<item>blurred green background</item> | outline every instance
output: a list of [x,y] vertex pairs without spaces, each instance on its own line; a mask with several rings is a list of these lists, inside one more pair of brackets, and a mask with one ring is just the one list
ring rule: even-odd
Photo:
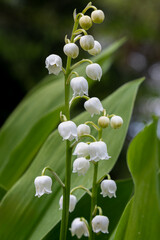
[[[29,90],[42,80],[48,73],[44,66],[45,59],[49,54],[54,53],[61,56],[65,65],[66,58],[63,53],[64,37],[67,33],[69,37],[73,23],[72,13],[75,7],[78,13],[87,5],[88,1],[74,0],[43,0],[39,1],[35,0],[0,0],[0,61],[1,73],[0,102],[0,127]],[[150,121],[153,114],[160,116],[160,16],[160,0],[154,0],[136,1],[132,2],[127,0],[99,0],[92,2],[96,7],[103,10],[106,17],[104,23],[100,25],[94,25],[88,32],[94,36],[101,43],[103,48],[124,36],[127,36],[127,41],[114,56],[114,61],[109,71],[98,85],[94,85],[90,92],[90,97],[95,95],[102,99],[123,84],[133,79],[145,76],[146,80],[141,87],[137,98],[135,107],[125,145],[120,157],[121,159],[125,159],[125,153],[129,142],[143,127],[146,122]],[[88,58],[88,54],[81,50],[81,56]],[[116,177],[119,165],[117,165],[113,173]],[[116,164],[123,164],[122,160]]]

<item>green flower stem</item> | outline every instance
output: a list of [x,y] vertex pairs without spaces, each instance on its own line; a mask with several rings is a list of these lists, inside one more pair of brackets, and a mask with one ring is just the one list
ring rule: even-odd
[[102,208],[96,205],[94,210],[93,213],[94,217],[97,213],[97,209],[99,211],[99,215],[103,215],[103,213]]
[[66,74],[66,70],[62,67],[62,70],[64,74]]
[[100,128],[98,134],[99,141],[100,140],[102,140],[102,128]]
[[87,96],[83,95],[84,96],[77,96],[72,98],[69,104],[69,107],[71,107],[72,103],[76,100],[84,98],[84,99],[88,100],[91,99]]
[[84,14],[87,10],[91,8],[95,10],[97,10],[97,8],[91,4],[93,3],[91,2],[88,3],[88,4],[82,12]]
[[106,109],[103,109],[103,116],[106,116]]
[[61,179],[60,178],[56,173],[57,172],[55,172],[49,167],[45,167],[42,171],[42,176],[46,175],[45,174],[45,171],[48,170],[52,173],[57,182],[64,188],[65,188],[65,186]]
[[87,32],[83,29],[77,29],[74,33],[74,35],[77,35],[83,33],[85,35],[87,35]]
[[91,204],[90,215],[90,234],[89,238],[90,240],[94,240],[95,239],[95,235],[92,231],[92,218],[94,217],[93,215],[95,207],[97,203],[97,186],[98,188],[97,181],[98,166],[98,162],[97,161],[94,165],[94,173],[93,177],[92,190]]
[[111,178],[109,174],[107,174],[105,175],[98,180],[97,183],[98,184],[100,184],[102,180],[106,178],[107,176],[108,180],[111,180]]
[[111,118],[116,115],[114,114],[110,114],[112,115],[107,115],[108,118]]
[[[97,194],[98,186],[97,182],[98,168],[98,162],[95,162],[94,165],[94,173],[93,177],[92,190],[91,205],[90,214],[90,234],[89,238],[90,240],[94,240],[95,239],[95,235],[92,231],[92,220],[94,216],[94,210],[96,206],[97,202]],[[98,136],[99,140],[102,139],[102,128],[100,128],[98,132]]]
[[95,123],[91,121],[89,121],[85,122],[86,125],[91,124],[98,132],[100,129]]
[[91,64],[93,63],[91,60],[87,59],[83,59],[73,65],[71,68],[72,70],[77,67],[81,64],[85,62],[87,62]]
[[102,208],[98,206],[97,205],[98,212],[99,210],[99,215],[103,215]]
[[74,71],[70,73],[66,82],[68,84],[69,84],[71,77],[73,74],[77,77],[79,77],[79,74],[76,72]]
[[81,185],[80,185],[76,187],[71,190],[70,194],[74,194],[72,193],[78,189],[82,189],[87,192],[91,197],[92,195],[93,194],[89,191],[90,190]]
[[62,112],[61,110],[60,114],[60,118],[61,122],[67,121],[67,118],[66,117]]
[[[72,148],[70,147],[70,143],[67,139],[66,144],[66,153],[65,172],[65,188],[63,188],[63,203],[62,218],[61,222],[60,235],[59,239],[62,240],[66,240],[67,234],[68,225],[69,211],[69,201],[70,191],[71,173],[71,162]],[[70,120],[69,98],[70,89],[70,85],[67,82],[67,80],[71,72],[71,57],[67,57],[67,61],[65,75],[65,115],[68,121],[69,120]],[[74,35],[73,35],[76,30],[78,26],[78,17],[77,17],[73,27],[71,38],[71,42],[73,42],[74,38]]]
[[[87,137],[91,138],[95,143],[97,141],[95,137],[93,135],[87,134],[85,134],[81,136],[78,141],[77,141],[73,142],[70,146],[72,148],[76,145],[77,145],[78,142],[80,142],[83,137]],[[88,144],[91,142],[86,143]]]
[[109,181],[110,179],[111,181],[111,178],[109,174],[106,174],[106,175]]
[[82,135],[80,138],[84,137],[88,137],[91,138],[95,143],[97,141],[95,137],[93,135],[87,134]]

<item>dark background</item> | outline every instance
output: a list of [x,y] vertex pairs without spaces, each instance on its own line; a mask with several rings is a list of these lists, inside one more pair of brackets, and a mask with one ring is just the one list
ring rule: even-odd
[[[65,57],[63,53],[64,37],[66,34],[70,34],[73,23],[72,13],[75,7],[78,13],[87,5],[88,1],[74,0],[43,0],[39,1],[35,0],[0,0],[0,58],[1,76],[0,99],[0,127],[4,123],[7,118],[30,89],[42,80],[48,73],[44,65],[45,59],[49,54],[54,53],[60,55],[65,63]],[[92,1],[95,6],[104,11],[106,17],[104,23],[100,25],[94,25],[89,32],[102,44],[103,48],[124,36],[126,36],[128,40],[115,55],[115,60],[108,73],[103,77],[107,79],[98,89],[96,95],[102,97],[106,95],[106,91],[101,90],[106,88],[109,94],[124,83],[139,77],[145,76],[146,79],[139,91],[125,146],[127,147],[129,142],[138,131],[143,128],[144,124],[150,121],[153,114],[160,116],[160,13],[160,0],[147,0],[143,1],[135,0],[133,2],[126,0],[99,0],[97,1]],[[123,151],[120,158],[125,158]],[[87,59],[89,54],[86,54]],[[95,90],[91,89],[92,93]]]

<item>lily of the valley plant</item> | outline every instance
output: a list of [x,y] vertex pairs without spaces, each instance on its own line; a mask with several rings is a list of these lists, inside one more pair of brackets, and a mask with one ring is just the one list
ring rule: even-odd
[[[65,84],[65,112],[60,114],[60,118],[61,122],[58,127],[58,131],[63,140],[66,141],[66,161],[65,166],[66,170],[65,180],[64,184],[57,174],[51,168],[47,167],[42,170],[42,175],[35,178],[36,196],[40,197],[44,194],[51,194],[52,178],[46,175],[46,170],[50,171],[62,187],[63,193],[59,201],[59,209],[62,210],[62,216],[60,234],[60,240],[66,240],[67,233],[69,228],[73,237],[75,235],[80,239],[83,235],[91,240],[95,239],[95,234],[100,233],[107,234],[109,231],[109,221],[108,217],[103,215],[101,207],[97,205],[97,193],[98,185],[100,185],[102,197],[116,197],[116,193],[117,187],[115,181],[111,179],[108,173],[105,174],[108,179],[97,179],[99,161],[112,161],[112,156],[110,156],[107,150],[107,145],[103,140],[102,135],[102,131],[110,125],[114,130],[122,126],[123,122],[121,117],[114,114],[109,115],[103,107],[101,101],[96,97],[88,97],[88,81],[84,76],[80,76],[75,70],[76,67],[87,61],[86,74],[90,79],[100,81],[102,76],[102,69],[100,65],[88,59],[83,59],[73,64],[72,63],[72,59],[76,59],[79,54],[79,47],[86,51],[92,55],[98,55],[101,51],[101,44],[86,32],[92,25],[94,23],[98,24],[103,22],[105,17],[103,11],[99,10],[90,2],[81,13],[76,14],[74,10],[74,25],[70,39],[66,36],[63,50],[67,58],[66,69],[63,66],[61,57],[55,54],[49,55],[46,59],[46,67],[50,74],[58,75],[62,70],[64,74]],[[91,199],[90,214],[90,219],[84,219],[82,215],[73,220],[70,229],[68,225],[69,212],[73,212],[76,207],[77,199],[74,192],[80,188],[90,195]],[[91,121],[84,122],[77,126],[70,118],[70,109],[73,101],[81,98],[85,99],[84,108],[89,114],[91,117],[95,114],[101,115],[98,120],[98,124]],[[93,178],[92,191],[81,185],[70,190],[71,180],[71,173],[77,174],[80,176],[86,174],[92,163],[94,169]],[[98,131],[98,140],[91,133],[91,127],[92,127]],[[86,15],[87,9],[92,9],[91,17]],[[72,165],[72,155],[77,156]],[[70,96],[70,86],[73,91],[73,97]],[[83,142],[84,137],[88,137],[89,141]]]

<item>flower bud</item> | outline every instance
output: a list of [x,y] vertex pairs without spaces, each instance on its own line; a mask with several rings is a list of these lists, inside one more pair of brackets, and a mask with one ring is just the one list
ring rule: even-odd
[[98,119],[98,123],[100,127],[105,128],[109,126],[109,122],[110,122],[108,117],[104,116],[102,116]]
[[103,22],[105,17],[103,11],[101,10],[94,10],[91,14],[91,18],[94,23],[98,23],[99,24]]
[[92,226],[93,232],[97,233],[100,232],[104,233],[108,233],[108,230],[109,220],[106,216],[98,215],[96,216],[92,219]]
[[78,46],[74,43],[67,43],[69,44],[65,44],[63,50],[65,54],[69,57],[73,58],[74,60],[79,54],[79,50]]
[[74,235],[78,236],[76,237],[80,239],[84,234],[85,237],[89,237],[89,232],[87,227],[85,223],[83,221],[82,222],[80,218],[75,218],[72,223],[71,226],[70,230],[72,235],[72,236],[76,236]]
[[[73,212],[75,208],[77,202],[77,198],[73,195],[70,195],[69,208],[69,212]],[[59,201],[60,208],[58,209],[61,210],[63,209],[63,195],[62,195]]]
[[99,113],[103,111],[103,107],[99,99],[95,97],[93,97],[91,98],[84,103],[84,107],[86,110],[87,111],[91,114],[91,116],[92,118],[94,114],[101,114]]
[[62,69],[62,60],[58,55],[52,54],[48,56],[45,61],[46,66],[47,70],[48,68],[49,74],[53,74],[58,75],[59,73]]
[[102,48],[100,43],[99,42],[95,40],[94,43],[94,47],[90,50],[88,50],[88,53],[94,56],[100,53]]
[[119,116],[113,116],[111,119],[111,127],[115,129],[116,129],[121,127],[123,123],[123,119]]
[[83,49],[86,51],[87,51],[93,48],[94,46],[94,38],[90,35],[85,35],[81,37],[80,40],[80,45],[82,48]]
[[52,193],[51,189],[52,183],[52,179],[48,176],[40,176],[36,177],[34,182],[36,190],[36,192],[35,196],[41,197],[44,194],[48,194]]
[[84,16],[82,16],[79,21],[80,26],[85,30],[88,30],[92,25],[92,21],[90,17],[86,15]]
[[86,75],[93,80],[98,80],[99,82],[102,76],[102,69],[99,64],[95,63],[87,65],[86,70]]
[[78,96],[83,96],[84,94],[88,96],[88,81],[83,77],[76,77],[72,79],[70,83],[72,90],[73,88],[74,94],[73,92],[73,97]]
[[82,136],[86,134],[90,134],[90,127],[88,125],[84,124],[80,124],[77,128],[78,137]]
[[101,188],[102,192],[101,193],[103,196],[104,197],[108,196],[110,198],[114,197],[112,196],[116,197],[116,192],[117,188],[116,184],[114,180],[103,180],[101,183]]
[[87,143],[81,142],[79,143],[78,143],[73,154],[73,155],[77,155],[79,157],[85,157],[89,155],[89,145]]
[[77,158],[73,163],[73,173],[78,173],[78,176],[82,175],[86,175],[85,174],[88,170],[90,166],[90,164],[88,160],[86,158],[82,157],[81,158]]
[[77,127],[75,123],[71,121],[66,121],[61,123],[60,123],[58,127],[58,131],[59,133],[63,138],[63,140],[67,140],[72,141],[74,139],[78,140],[76,139],[78,138],[77,133]]
[[88,161],[93,161],[98,162],[100,160],[107,160],[111,157],[108,154],[107,150],[107,146],[105,142],[101,141],[96,141],[98,142],[93,142],[89,144],[89,150],[90,160]]

